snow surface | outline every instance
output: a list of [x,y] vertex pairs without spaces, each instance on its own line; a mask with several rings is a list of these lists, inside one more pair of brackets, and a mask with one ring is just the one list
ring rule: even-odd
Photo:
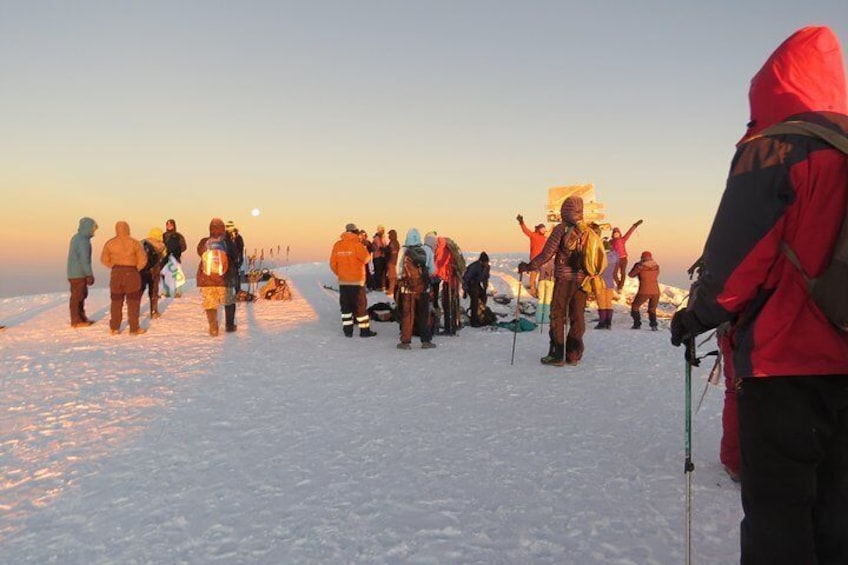
[[[325,264],[301,264],[284,271],[295,293],[292,302],[262,301],[237,307],[238,332],[209,338],[198,292],[190,287],[182,299],[164,299],[159,320],[141,319],[147,335],[108,335],[108,288],[93,287],[86,309],[98,323],[87,329],[70,329],[66,292],[0,300],[2,399],[0,403],[0,559],[1,563],[450,563],[663,564],[683,562],[685,533],[684,392],[682,352],[668,345],[667,318],[658,332],[629,330],[626,299],[635,289],[631,280],[616,308],[613,331],[593,331],[594,311],[587,314],[586,354],[578,367],[547,368],[538,363],[547,350],[547,335],[465,327],[455,338],[436,337],[434,350],[397,351],[398,332],[396,324],[374,322],[377,338],[342,337],[336,293],[322,287],[336,282]],[[693,425],[693,542],[695,563],[738,563],[739,489],[727,479],[718,460],[722,391],[711,386]],[[492,289],[501,295],[517,290],[514,259],[493,256]],[[684,297],[682,290],[665,287],[663,310],[669,314]],[[693,399],[700,397],[709,367],[700,367],[693,378]],[[369,293],[371,304],[386,299],[380,293]],[[514,365],[509,364],[514,336],[516,340]]]

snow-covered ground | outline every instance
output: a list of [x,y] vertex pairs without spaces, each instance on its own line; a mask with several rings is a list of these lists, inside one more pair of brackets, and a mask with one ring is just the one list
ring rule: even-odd
[[[668,345],[667,318],[658,332],[629,330],[626,299],[635,289],[630,280],[616,309],[613,331],[594,331],[590,312],[584,360],[578,367],[547,368],[538,362],[547,350],[547,337],[538,331],[517,333],[514,364],[510,364],[514,334],[502,329],[464,328],[456,338],[435,338],[436,350],[397,351],[397,325],[375,322],[376,339],[343,338],[336,294],[322,285],[336,283],[325,264],[302,264],[286,270],[295,300],[238,305],[238,332],[209,338],[198,292],[190,287],[182,299],[164,299],[158,321],[143,315],[144,336],[108,335],[108,288],[99,280],[86,304],[97,324],[87,329],[70,329],[66,292],[0,300],[0,322],[9,327],[0,335],[0,563],[449,563],[664,564],[682,562],[685,536],[684,393],[682,352]],[[722,471],[718,458],[722,392],[711,386],[693,425],[693,542],[695,563],[724,564],[738,561],[739,492]],[[498,295],[515,292],[515,259],[493,256],[492,287]],[[681,290],[665,288],[666,313],[684,298]],[[696,368],[693,396],[699,398],[709,367]],[[385,298],[371,292],[371,303]],[[515,307],[494,305],[504,313]]]

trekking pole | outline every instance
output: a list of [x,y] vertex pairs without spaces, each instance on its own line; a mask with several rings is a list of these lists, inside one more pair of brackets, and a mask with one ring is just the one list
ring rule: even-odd
[[691,565],[692,549],[691,529],[692,523],[692,487],[691,480],[694,467],[692,460],[692,432],[691,428],[692,418],[691,406],[692,402],[691,375],[692,361],[689,356],[694,357],[696,344],[694,336],[688,343],[685,367],[685,456],[684,473],[686,477],[685,536],[685,565]]
[[514,357],[519,323],[520,307],[520,297],[521,289],[522,285],[523,273],[519,272],[518,288],[516,296],[516,307],[514,323],[514,334],[512,348],[511,365],[515,364],[514,363]]
[[290,246],[288,245],[287,244],[286,251],[286,256],[285,275],[287,279],[288,277],[289,257]]

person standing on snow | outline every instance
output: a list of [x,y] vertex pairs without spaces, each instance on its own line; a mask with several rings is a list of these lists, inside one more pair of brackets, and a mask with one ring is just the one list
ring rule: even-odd
[[[535,226],[533,232],[525,225],[523,215],[519,214],[515,217],[523,232],[530,240],[530,244],[529,259],[531,260],[542,251],[547,240],[547,232],[545,224],[541,223]],[[539,275],[539,271],[531,271],[528,289],[531,296],[538,299],[538,292],[537,279]]]
[[[181,254],[186,251],[187,247],[186,241],[182,234],[177,231],[174,218],[166,220],[166,230],[163,235],[163,239],[168,255],[174,258],[177,263],[181,264]],[[178,287],[175,292],[175,297],[180,298],[182,295],[181,287]]]
[[[691,289],[687,307],[677,312],[671,322],[671,344],[687,344],[687,360],[697,362],[691,347],[696,336],[728,321],[727,357],[739,388],[737,396],[741,457],[741,494],[744,517],[740,527],[742,565],[848,564],[848,335],[831,324],[811,298],[804,277],[818,277],[829,264],[843,222],[848,198],[848,156],[819,138],[796,134],[761,135],[771,126],[788,121],[812,122],[842,135],[848,134],[848,94],[842,49],[833,31],[825,26],[802,28],[782,43],[753,78],[749,89],[750,122],[732,160],[726,187],[704,248],[701,276]],[[794,252],[802,268],[796,267],[788,257],[787,247]]]
[[487,253],[483,250],[477,260],[469,264],[463,276],[463,292],[470,300],[470,318],[469,322],[472,327],[479,327],[483,325],[483,321],[480,318],[480,313],[485,309],[487,300],[487,291],[489,283],[490,273],[490,260]]
[[388,231],[388,242],[385,249],[386,259],[386,271],[387,285],[386,294],[390,297],[394,297],[397,281],[397,271],[396,266],[401,246],[398,239],[396,230],[392,229]]
[[158,308],[160,273],[167,257],[167,252],[163,240],[163,233],[161,229],[155,227],[150,230],[148,237],[142,241],[142,245],[145,251],[147,258],[147,263],[141,272],[142,284],[141,291],[142,297],[146,288],[148,292],[150,311],[150,318],[155,319],[161,317]]
[[400,349],[410,349],[414,328],[417,328],[422,350],[437,347],[432,342],[430,318],[430,275],[434,272],[433,251],[429,246],[422,243],[420,232],[415,228],[411,228],[408,232],[396,266],[398,272],[399,308],[401,319],[401,330],[400,343],[396,346]]
[[235,247],[236,257],[236,290],[237,292],[241,290],[241,277],[243,273],[243,267],[245,255],[245,242],[238,229],[232,220],[229,220],[225,225],[227,236],[233,243]]
[[646,301],[648,304],[647,309],[650,327],[653,331],[657,331],[658,327],[656,312],[660,294],[658,279],[660,269],[658,264],[653,258],[651,252],[643,251],[639,261],[632,268],[627,276],[638,278],[639,284],[637,292],[631,305],[631,316],[633,320],[633,325],[631,329],[641,329],[641,321],[640,308]]
[[213,337],[219,335],[218,309],[220,305],[224,305],[225,317],[225,332],[237,332],[237,326],[235,322],[238,273],[238,253],[234,242],[226,233],[226,228],[223,220],[216,217],[211,220],[209,226],[209,236],[201,239],[197,246],[197,252],[200,257],[196,278],[197,286],[201,292],[203,308],[207,318],[209,335]]
[[378,225],[377,230],[372,241],[372,261],[374,269],[374,290],[385,291],[386,285],[386,257],[387,253],[385,237],[385,229],[383,225]]
[[[598,278],[606,266],[606,258],[600,237],[583,221],[583,199],[578,196],[571,196],[565,199],[561,207],[561,223],[555,226],[542,251],[529,263],[519,263],[519,273],[537,270],[548,261],[555,257],[555,277],[549,334],[550,341],[548,354],[540,360],[542,364],[558,366],[579,364],[584,351],[583,336],[585,332],[585,307],[589,292],[596,294],[604,287]],[[570,322],[567,338],[565,334],[566,319]]]
[[365,289],[367,265],[371,258],[370,253],[361,241],[360,232],[354,223],[349,223],[332,249],[329,264],[333,272],[338,277],[339,293],[339,300],[343,333],[347,337],[353,337],[354,323],[358,325],[360,331],[359,336],[365,338],[378,335],[370,329],[370,318],[367,310],[368,306]]
[[627,259],[626,242],[636,229],[639,226],[644,222],[640,219],[631,226],[626,233],[622,236],[621,231],[618,227],[614,227],[612,231],[612,237],[610,241],[611,248],[618,254],[619,259],[613,273],[618,292],[622,291],[626,278],[628,260]]
[[140,242],[130,236],[130,225],[124,221],[118,221],[115,226],[116,236],[107,241],[101,253],[101,263],[111,270],[110,283],[111,304],[110,309],[110,330],[112,335],[119,334],[122,321],[123,304],[126,300],[129,331],[131,335],[145,334],[146,330],[140,327],[139,322],[141,294],[141,277],[140,272],[147,263],[147,256]]
[[98,227],[95,221],[87,216],[80,219],[77,233],[70,240],[67,262],[67,276],[70,286],[70,298],[69,302],[70,314],[70,323],[73,328],[87,327],[95,323],[88,319],[85,313],[85,301],[88,295],[88,287],[94,284],[95,280],[93,274],[91,261],[92,251],[91,241]]
[[613,302],[615,297],[617,285],[614,275],[618,262],[618,255],[616,251],[612,249],[608,239],[604,239],[603,243],[606,251],[607,265],[602,274],[602,278],[604,285],[604,290],[600,292],[597,298],[598,304],[599,321],[594,329],[607,329],[612,330],[611,326],[614,312]]

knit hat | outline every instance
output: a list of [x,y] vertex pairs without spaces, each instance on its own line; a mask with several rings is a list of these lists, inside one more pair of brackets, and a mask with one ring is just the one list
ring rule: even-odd
[[482,262],[487,263],[489,262],[489,258],[488,254],[484,251],[480,253],[479,260]]
[[161,229],[155,227],[150,229],[148,238],[151,240],[160,242],[163,241],[163,233]]
[[236,228],[234,222],[230,220],[226,222],[225,227],[226,231],[229,232],[233,232]]
[[535,230],[537,230],[542,229],[546,227],[544,223],[541,223],[535,226]]
[[641,255],[641,260],[650,260],[652,259],[652,255],[650,251],[643,251]]
[[345,231],[347,232],[358,233],[359,231],[357,227],[354,223],[347,223],[345,227]]

